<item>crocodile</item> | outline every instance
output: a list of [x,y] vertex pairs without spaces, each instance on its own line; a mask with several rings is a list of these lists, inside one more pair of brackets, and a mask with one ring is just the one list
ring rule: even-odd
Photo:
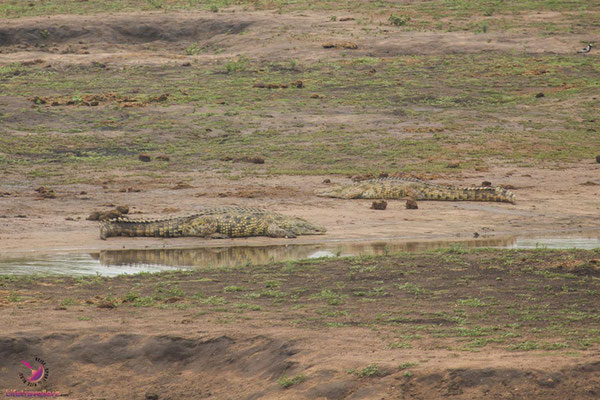
[[401,178],[391,177],[368,180],[348,185],[338,185],[334,187],[317,190],[315,194],[321,197],[330,197],[348,199],[398,199],[411,198],[417,200],[478,201],[506,202],[514,204],[516,200],[513,193],[501,187],[468,187],[446,186],[431,183],[411,178]]
[[257,208],[227,207],[205,208],[192,215],[162,219],[145,220],[121,218],[100,222],[100,239],[116,236],[147,237],[180,237],[189,236],[211,238],[233,238],[238,237],[261,236],[293,238],[299,235],[324,234],[326,230],[303,219],[284,215]]

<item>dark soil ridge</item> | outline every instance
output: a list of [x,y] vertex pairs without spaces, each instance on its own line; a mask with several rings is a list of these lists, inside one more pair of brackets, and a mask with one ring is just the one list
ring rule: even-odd
[[[276,384],[278,378],[294,368],[296,362],[289,360],[296,352],[292,343],[261,336],[237,339],[226,336],[207,338],[188,338],[171,335],[145,335],[124,333],[116,334],[88,334],[54,333],[43,336],[24,334],[13,337],[0,337],[0,370],[3,376],[2,384],[10,388],[22,388],[19,372],[27,373],[27,369],[20,364],[21,360],[32,362],[38,357],[45,361],[50,372],[48,380],[40,389],[68,392],[75,396],[104,395],[102,388],[108,386],[116,379],[129,382],[129,387],[120,389],[124,399],[127,393],[143,393],[152,387],[177,382],[190,387],[221,375],[233,374]],[[78,385],[82,383],[81,370],[94,378],[83,378],[87,382],[82,388]],[[227,379],[220,383],[221,390],[227,390]],[[191,374],[194,378],[188,381],[180,375]],[[147,375],[140,382],[138,374]],[[174,392],[170,390],[166,393],[174,397]]]
[[137,44],[157,41],[170,42],[180,41],[189,42],[207,40],[222,34],[240,34],[254,22],[241,20],[237,21],[225,21],[215,18],[183,18],[179,19],[173,16],[151,17],[137,16],[133,17],[112,18],[93,20],[84,19],[72,20],[52,19],[27,23],[17,26],[0,28],[0,47],[21,44],[34,46],[63,44],[77,41],[98,42],[109,44]]
[[[296,362],[289,359],[299,352],[294,343],[262,336],[237,339],[227,336],[208,338],[190,338],[168,335],[54,333],[43,336],[25,334],[14,337],[0,337],[0,370],[6,378],[2,382],[10,388],[21,388],[18,372],[27,372],[20,364],[20,360],[33,361],[37,356],[45,361],[49,372],[47,383],[35,389],[56,390],[75,398],[95,398],[109,395],[113,398],[143,398],[144,393],[157,394],[159,399],[176,398],[193,394],[200,397],[225,398],[233,394],[237,398],[306,398],[349,399],[373,398],[424,399],[463,399],[486,398],[502,399],[523,398],[564,399],[597,399],[600,394],[600,362],[582,363],[552,371],[542,371],[524,368],[441,368],[422,370],[412,368],[410,374],[403,370],[384,368],[375,376],[361,378],[344,371],[325,369],[310,373],[306,383],[284,390],[276,380],[282,376],[292,376],[304,370]],[[227,378],[232,376],[253,378],[258,384],[241,387],[232,392]],[[109,394],[103,390],[116,380],[129,383],[115,389],[113,385]],[[93,380],[82,377],[82,371]]]
[[435,372],[420,376],[416,374],[414,378],[401,385],[402,389],[407,392],[408,396],[402,398],[420,399],[443,398],[469,399],[482,398],[504,399],[523,398],[566,399],[597,399],[600,394],[600,362],[592,362],[566,367],[556,371],[543,371],[532,369],[506,368],[465,368],[449,369],[441,372]]

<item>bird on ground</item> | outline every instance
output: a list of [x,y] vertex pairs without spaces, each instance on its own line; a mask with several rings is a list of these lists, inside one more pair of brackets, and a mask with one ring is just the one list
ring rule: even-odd
[[592,50],[591,49],[593,46],[590,42],[585,48],[577,52],[580,53],[588,53]]

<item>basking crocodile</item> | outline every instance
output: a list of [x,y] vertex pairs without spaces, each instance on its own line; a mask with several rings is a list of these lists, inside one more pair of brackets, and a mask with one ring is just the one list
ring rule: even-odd
[[393,177],[368,180],[353,184],[337,186],[330,188],[321,189],[316,191],[316,196],[350,199],[395,199],[412,198],[416,200],[483,201],[490,201],[515,203],[515,195],[508,190],[498,187],[459,187],[439,185],[411,178],[397,178]]
[[121,236],[174,237],[193,236],[211,238],[227,238],[257,236],[282,237],[293,238],[299,235],[322,234],[326,232],[324,228],[314,225],[303,219],[279,214],[256,208],[229,207],[206,208],[193,215],[166,219],[146,220],[131,220],[123,218],[102,222],[100,226],[100,238],[104,239],[114,236]]

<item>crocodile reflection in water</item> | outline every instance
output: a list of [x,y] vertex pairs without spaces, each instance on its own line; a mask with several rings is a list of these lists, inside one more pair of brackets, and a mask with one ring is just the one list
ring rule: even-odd
[[266,264],[280,261],[301,259],[325,253],[338,254],[343,256],[356,255],[382,255],[395,252],[428,250],[447,247],[453,244],[459,244],[464,247],[507,247],[515,243],[515,237],[505,238],[479,239],[475,241],[452,242],[446,241],[412,242],[332,243],[316,245],[260,246],[215,247],[189,249],[120,250],[101,251],[99,257],[102,265],[134,265],[139,264],[173,266],[234,266],[248,264]]

